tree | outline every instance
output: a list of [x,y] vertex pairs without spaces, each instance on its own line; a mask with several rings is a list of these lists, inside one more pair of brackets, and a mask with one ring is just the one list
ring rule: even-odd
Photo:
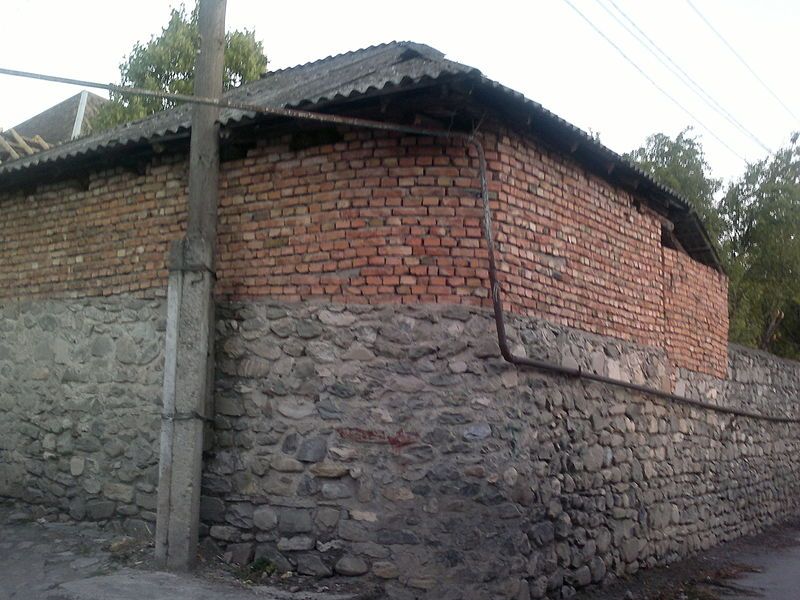
[[662,133],[650,135],[643,146],[625,155],[630,160],[656,179],[686,198],[697,212],[713,240],[718,240],[722,230],[722,223],[715,205],[714,196],[721,188],[722,180],[710,177],[710,168],[706,160],[701,143],[692,134],[691,128],[686,128],[673,139]]
[[[172,8],[169,21],[158,36],[154,36],[145,44],[137,42],[129,55],[120,66],[121,85],[180,94],[191,94],[193,90],[194,62],[199,49],[199,39],[196,7],[188,17],[184,5],[177,9]],[[228,32],[226,36],[224,85],[227,89],[259,78],[266,69],[267,62],[262,43],[256,40],[254,30]],[[111,92],[111,101],[101,108],[93,124],[96,131],[106,129],[118,124],[143,118],[161,110],[174,106],[174,102],[168,100],[123,94]]]
[[798,134],[794,134],[789,144],[766,159],[748,166],[743,176],[729,187],[720,205],[720,211],[725,227],[722,241],[729,274],[730,338],[735,341],[791,357],[800,357],[800,147]]

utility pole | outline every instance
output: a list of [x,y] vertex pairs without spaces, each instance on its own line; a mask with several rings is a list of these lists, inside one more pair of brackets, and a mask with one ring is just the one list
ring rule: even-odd
[[[187,570],[192,567],[197,553],[204,430],[206,423],[213,415],[214,304],[213,299],[217,220],[219,165],[219,108],[195,103],[193,107],[190,149],[188,224],[186,236],[172,244],[168,259],[169,277],[158,498],[155,555],[162,567],[175,570]],[[198,20],[201,41],[195,69],[194,95],[218,99],[222,91],[226,0],[199,0]]]

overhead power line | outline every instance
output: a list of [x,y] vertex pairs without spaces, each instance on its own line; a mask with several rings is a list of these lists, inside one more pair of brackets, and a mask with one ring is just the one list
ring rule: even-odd
[[612,40],[569,0],[562,0],[582,18],[594,31],[604,39],[629,63],[663,95],[671,101],[677,106],[687,115],[696,122],[724,147],[744,162],[748,160],[735,150],[720,137],[713,130],[670,94],[651,77],[634,61]]
[[[771,155],[772,151],[761,139],[738,120],[714,98],[679,65],[628,16],[614,0],[608,0],[611,4],[630,26],[623,22],[600,0],[595,0],[606,12],[659,61],[663,65],[667,68],[714,111],[719,114],[740,131],[758,144]],[[634,31],[629,27],[633,27]]]
[[458,137],[472,141],[472,135],[465,134],[444,130],[440,131],[409,125],[403,125],[354,117],[288,108],[267,106],[228,100],[221,98],[213,98],[184,94],[172,93],[64,77],[4,68],[0,67],[0,74],[18,77],[112,91],[125,95],[141,96],[165,99],[190,104],[213,106],[220,108],[268,115],[293,119],[300,119],[340,125],[408,133],[412,135],[422,135],[443,137]]
[[786,111],[790,115],[798,122],[800,119],[791,109],[767,84],[716,28],[712,24],[699,10],[690,0],[686,0],[688,4],[692,9],[705,24],[748,70],[752,75],[764,88]]

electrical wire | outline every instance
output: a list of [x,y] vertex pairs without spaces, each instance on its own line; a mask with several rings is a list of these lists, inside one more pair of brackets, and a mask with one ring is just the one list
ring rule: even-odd
[[675,75],[696,95],[718,114],[722,116],[742,133],[760,145],[767,153],[772,154],[773,150],[764,143],[761,139],[738,120],[714,98],[665,52],[636,24],[614,0],[608,0],[616,10],[635,30],[641,37],[637,36],[631,29],[600,0],[595,0],[605,11],[660,62]]
[[705,24],[716,36],[731,52],[747,69],[752,75],[764,88],[786,111],[790,115],[798,122],[800,119],[789,107],[763,80],[756,72],[725,38],[699,10],[690,0],[686,1],[691,8]]
[[704,129],[723,146],[742,161],[747,163],[747,159],[735,150],[719,136],[708,126],[681,103],[671,95],[652,78],[609,37],[601,30],[582,12],[569,0],[562,0],[582,18],[594,31],[604,39],[631,65],[660,92],[682,110],[687,115]]

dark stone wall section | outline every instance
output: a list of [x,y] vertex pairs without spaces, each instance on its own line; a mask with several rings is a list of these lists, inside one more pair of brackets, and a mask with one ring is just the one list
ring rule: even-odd
[[120,522],[128,533],[151,536],[155,520],[165,313],[163,301],[118,297],[107,299],[0,302],[0,495],[38,506],[42,514],[54,511],[66,519],[99,521],[112,519]]
[[[311,575],[367,575],[385,580],[389,598],[568,598],[580,587],[667,563],[790,516],[797,510],[799,458],[796,425],[765,423],[658,402],[623,390],[514,368],[499,359],[493,322],[488,312],[464,307],[383,307],[254,303],[226,305],[219,313],[216,434],[204,477],[203,519],[206,531],[235,561],[264,556],[279,568]],[[696,397],[787,412],[800,388],[799,365],[741,349],[731,349],[730,383],[689,372],[671,373],[664,352],[526,319],[510,321],[514,350],[638,382],[677,386]]]
[[[484,309],[453,305],[378,306],[252,301],[219,306],[215,414],[204,470],[202,512],[204,543],[217,544],[232,563],[266,557],[276,568],[316,576],[363,576],[384,583],[388,599],[570,598],[580,587],[667,563],[797,514],[800,485],[799,426],[761,422],[672,405],[618,389],[513,367],[500,359],[492,315]],[[31,504],[44,517],[120,523],[130,534],[151,534],[155,517],[164,327],[164,302],[125,297],[110,299],[0,303],[0,495]],[[754,351],[731,347],[727,380],[671,369],[665,351],[584,333],[529,318],[508,318],[513,351],[641,383],[647,382],[715,402],[791,415],[800,391],[800,365]]]

